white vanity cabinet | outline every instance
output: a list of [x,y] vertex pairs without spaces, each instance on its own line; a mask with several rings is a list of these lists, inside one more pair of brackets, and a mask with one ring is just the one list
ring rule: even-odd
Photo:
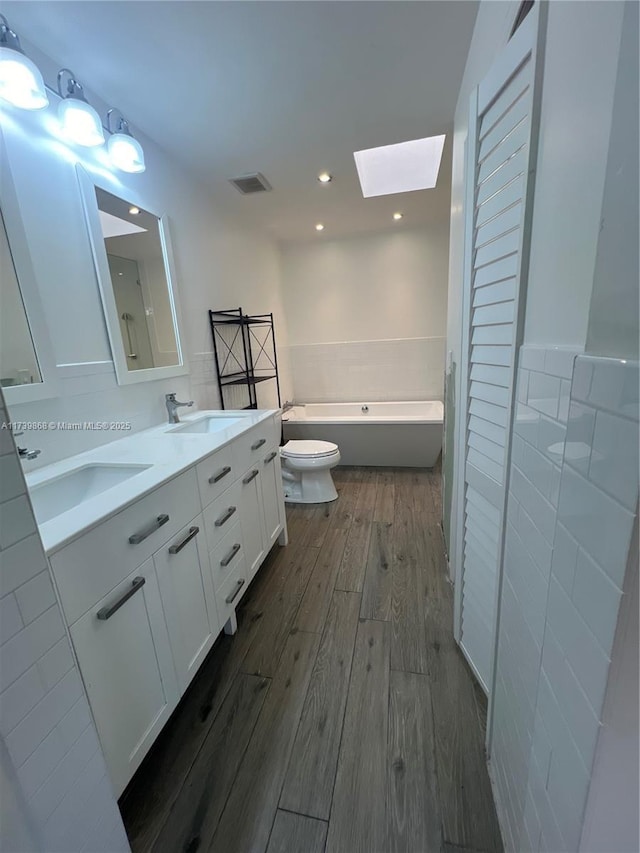
[[261,482],[263,517],[267,552],[272,547],[284,527],[284,504],[282,484],[281,465],[278,445],[266,453],[263,460],[261,475]]
[[286,539],[279,455],[279,418],[273,417],[244,432],[228,444],[201,459],[196,456],[192,465],[77,537],[50,556],[51,566],[116,793],[120,794],[179,701],[222,629],[235,632],[235,609],[276,538]]
[[245,555],[249,580],[253,578],[266,554],[266,537],[264,531],[264,522],[262,505],[261,472],[259,466],[255,465],[248,469],[241,479],[241,494],[240,499],[242,532],[245,549]]
[[220,629],[205,539],[203,516],[198,516],[153,555],[176,673],[181,693],[185,690],[209,651]]
[[121,793],[176,706],[179,694],[165,618],[153,560],[149,559],[70,627],[70,633],[116,793]]

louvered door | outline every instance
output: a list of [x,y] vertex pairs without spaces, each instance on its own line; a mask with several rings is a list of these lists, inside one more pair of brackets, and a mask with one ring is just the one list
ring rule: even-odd
[[526,227],[525,207],[532,202],[528,178],[533,160],[531,137],[537,16],[530,15],[504,50],[472,98],[467,155],[466,225],[461,386],[463,409],[461,413],[459,439],[462,450],[459,469],[458,563],[461,571],[456,588],[457,610],[457,639],[487,692],[490,686],[494,649],[497,587],[500,567],[507,483],[507,467],[514,395],[515,355],[519,337],[519,300],[523,299],[523,238]]

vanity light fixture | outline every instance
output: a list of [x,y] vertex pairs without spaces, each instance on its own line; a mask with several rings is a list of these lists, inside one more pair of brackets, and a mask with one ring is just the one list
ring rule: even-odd
[[327,172],[323,172],[318,175],[317,180],[322,184],[329,184],[332,180],[332,175]]
[[317,223],[315,226],[316,231],[318,231],[319,232],[324,230],[324,225],[321,223]]
[[133,206],[129,208],[129,214],[133,215],[137,215],[140,213],[140,209],[135,206]]
[[15,32],[11,29],[5,16],[0,14],[0,98],[19,108],[30,110],[37,110],[46,107],[49,103],[43,78],[35,63],[26,56],[21,47],[19,39]]
[[[108,138],[107,148],[111,161],[116,167],[122,171],[130,173],[139,173],[146,170],[143,150],[141,145],[133,136],[130,130],[128,122],[119,111],[112,108],[107,112],[107,128],[112,135]],[[115,113],[117,113],[115,130],[112,130],[111,124]]]
[[[58,92],[61,98],[58,111],[60,121],[64,134],[76,144],[86,147],[93,147],[103,144],[105,140],[100,118],[96,110],[87,101],[82,87],[71,70],[63,67],[58,73],[57,81],[58,85]],[[66,94],[63,94],[63,81],[67,75]]]
[[395,212],[393,215],[393,219],[397,221],[402,220],[403,218],[403,213],[401,212]]

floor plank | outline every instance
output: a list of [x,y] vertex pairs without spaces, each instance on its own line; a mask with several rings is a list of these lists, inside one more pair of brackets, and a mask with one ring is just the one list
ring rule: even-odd
[[385,848],[386,853],[405,853],[410,850],[425,853],[439,853],[441,846],[441,815],[437,789],[433,726],[429,680],[427,676],[411,673],[392,671],[390,675],[389,728],[389,789],[387,807],[387,842]]
[[347,536],[347,530],[340,528],[331,530],[326,537],[311,575],[298,611],[295,624],[298,629],[319,633],[323,630],[329,609],[336,579],[344,553]]
[[202,849],[206,850],[213,836],[230,790],[267,693],[269,679],[239,673],[223,704],[199,753],[187,780],[169,814],[153,848],[154,853]]
[[395,493],[394,476],[392,472],[387,469],[381,469],[376,476],[376,500],[373,517],[373,522],[393,523],[394,519],[394,505]]
[[266,850],[272,825],[274,821],[281,789],[300,717],[306,692],[319,645],[319,637],[315,634],[298,632],[289,636],[277,671],[272,682],[225,807],[209,850],[224,853],[261,853]]
[[119,801],[132,850],[136,853],[150,849],[183,784],[240,668],[243,659],[254,638],[258,625],[253,614],[242,609],[238,611],[239,630],[235,637],[221,635],[193,681],[187,693]]
[[277,813],[268,847],[266,853],[323,853],[324,849],[327,830],[326,822],[300,815],[280,810]]
[[425,585],[424,580],[425,562],[422,555],[418,553],[419,543],[417,537],[414,509],[413,474],[410,470],[396,473],[394,537],[392,560],[391,641],[391,667],[395,669],[428,674],[429,659],[427,645],[425,610]]
[[384,850],[386,821],[387,753],[389,677],[389,623],[375,621],[360,621],[358,629],[339,760],[326,848],[327,853],[370,853]]
[[355,513],[362,480],[362,470],[354,468],[335,468],[334,473],[334,478],[339,496],[338,500],[339,504],[333,518],[333,526],[349,530],[351,526]]
[[361,592],[363,585],[372,526],[372,521],[376,498],[376,473],[365,469],[360,487],[352,523],[350,527],[343,557],[336,581],[336,588],[347,591]]
[[498,824],[488,775],[484,747],[484,733],[480,728],[475,704],[473,680],[458,648],[444,648],[434,653],[431,677],[431,691],[434,722],[436,759],[444,842],[480,851],[498,851],[502,849]]
[[371,537],[366,566],[363,586],[361,612],[362,618],[383,620],[388,622],[391,618],[392,596],[392,563],[393,541],[393,525],[389,523],[374,522],[372,526]]
[[345,710],[360,603],[358,593],[335,591],[310,683],[300,723],[291,756],[280,803],[281,808],[324,819],[329,818]]
[[273,593],[268,600],[248,601],[246,607],[251,611],[255,606],[262,605],[261,609],[255,613],[260,619],[253,641],[244,659],[241,667],[244,672],[272,677],[275,673],[288,637],[294,627],[295,619],[309,579],[319,554],[319,549],[305,548],[297,552],[295,559],[285,564],[282,584],[278,585],[278,591]]

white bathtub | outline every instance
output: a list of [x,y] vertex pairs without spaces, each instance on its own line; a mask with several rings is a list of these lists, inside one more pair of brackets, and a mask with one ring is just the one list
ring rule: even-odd
[[443,404],[439,401],[299,404],[283,414],[284,439],[315,439],[331,441],[338,445],[341,455],[341,464],[350,465],[416,467],[433,467],[440,453],[442,444],[443,416]]

